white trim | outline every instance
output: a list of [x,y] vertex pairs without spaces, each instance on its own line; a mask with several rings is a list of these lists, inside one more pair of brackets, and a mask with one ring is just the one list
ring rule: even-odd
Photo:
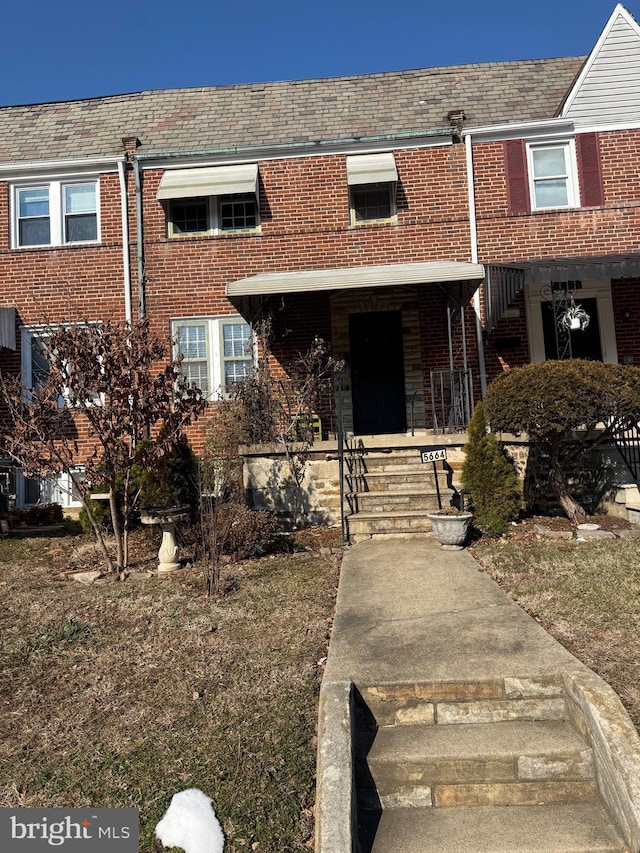
[[558,136],[566,136],[575,133],[574,119],[558,118],[531,122],[530,121],[496,125],[472,127],[464,129],[462,134],[463,138],[472,135],[474,143],[493,141],[503,141],[513,139],[552,139]]
[[562,114],[565,117],[570,110],[585,79],[591,71],[593,65],[596,60],[601,49],[609,35],[618,18],[622,17],[636,33],[640,38],[640,27],[634,19],[620,3],[618,3],[612,13],[599,38],[584,65],[579,75],[563,105]]
[[[79,175],[29,181],[20,179],[10,183],[11,250],[24,250],[54,247],[81,246],[93,246],[101,244],[101,207],[100,176],[95,174],[89,175]],[[66,241],[65,236],[66,215],[64,208],[64,189],[69,185],[94,185],[95,194],[96,240]],[[49,212],[47,219],[49,220],[49,241],[45,243],[29,244],[21,244],[19,240],[19,224],[21,219],[19,208],[19,194],[22,190],[47,188]]]
[[[617,363],[618,359],[610,281],[600,280],[583,280],[577,301],[583,298],[595,298],[597,302],[597,308],[602,359],[605,362]],[[530,362],[540,362],[546,360],[542,327],[542,317],[540,305],[545,300],[541,293],[541,286],[529,284],[525,286],[525,299],[530,358]]]
[[576,135],[583,133],[590,133],[594,132],[598,133],[629,131],[640,129],[640,122],[639,122],[621,124],[617,123],[613,124],[594,124],[576,125]]
[[35,161],[20,163],[15,162],[0,164],[0,172],[3,176],[3,180],[43,180],[49,178],[83,176],[89,173],[97,174],[117,171],[118,163],[126,163],[126,159],[123,155],[116,158],[89,158],[81,160]]
[[[534,141],[528,140],[526,147],[528,176],[529,182],[530,205],[532,211],[541,211],[567,209],[575,208],[580,206],[580,198],[575,143],[574,139],[559,138],[554,140]],[[546,179],[534,176],[534,152],[546,148],[562,149],[565,161],[566,175],[557,176],[566,180],[567,203],[562,205],[539,206],[536,202],[536,183]]]

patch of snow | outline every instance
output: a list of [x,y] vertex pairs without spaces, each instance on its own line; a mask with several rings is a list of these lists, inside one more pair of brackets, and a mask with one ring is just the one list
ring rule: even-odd
[[186,853],[224,853],[224,837],[221,826],[216,817],[211,799],[198,789],[189,789],[173,795],[170,805],[165,814],[155,828],[155,834],[165,847],[182,847]]

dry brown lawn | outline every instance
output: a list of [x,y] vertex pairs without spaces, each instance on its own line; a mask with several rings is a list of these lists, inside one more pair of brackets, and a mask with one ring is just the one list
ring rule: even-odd
[[0,806],[133,807],[140,809],[141,851],[153,850],[153,830],[175,792],[196,786],[211,797],[225,833],[229,853],[250,850],[271,853],[309,849],[312,839],[317,696],[334,604],[339,557],[314,550],[271,556],[225,568],[226,594],[217,600],[205,599],[197,566],[162,580],[147,573],[158,545],[142,538],[138,543],[140,562],[125,581],[83,585],[60,572],[71,563],[87,567],[98,562],[83,539],[8,540],[0,541],[0,733]]
[[640,731],[640,540],[552,541],[536,537],[530,523],[515,527],[511,535],[498,540],[482,540],[473,546],[474,555],[485,569],[514,600],[543,625],[545,629],[577,657],[607,681],[619,695],[636,726]]

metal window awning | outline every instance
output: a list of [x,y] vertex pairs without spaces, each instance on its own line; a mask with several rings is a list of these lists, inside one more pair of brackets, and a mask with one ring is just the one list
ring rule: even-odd
[[398,182],[398,176],[393,152],[359,155],[350,155],[346,157],[347,171],[348,185],[356,185],[387,182]]
[[629,278],[640,278],[640,253],[582,257],[576,257],[533,259],[498,265],[487,265],[484,284],[485,326],[487,332],[491,332],[517,294],[528,284],[547,284],[554,282],[584,280],[607,280]]
[[257,194],[258,186],[258,163],[227,166],[188,168],[166,170],[161,179],[157,193],[158,200],[212,196],[232,194]]
[[480,264],[452,261],[429,262],[368,266],[339,269],[305,270],[294,272],[265,273],[226,284],[226,296],[232,300],[236,297],[341,290],[364,288],[427,284],[463,281],[478,281],[484,278],[484,267]]
[[16,309],[13,307],[0,307],[0,346],[12,350],[16,351]]

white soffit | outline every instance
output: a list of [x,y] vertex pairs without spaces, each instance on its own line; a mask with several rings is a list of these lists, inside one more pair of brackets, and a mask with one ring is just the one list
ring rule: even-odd
[[457,281],[480,280],[484,278],[484,267],[479,264],[450,261],[429,262],[370,266],[342,269],[326,269],[320,270],[261,274],[226,284],[226,293],[228,297],[310,292],[377,287],[443,283]]
[[397,182],[398,176],[394,156],[392,152],[358,155],[348,155],[346,159],[348,185],[356,185],[389,182]]
[[257,195],[258,169],[257,162],[239,165],[176,169],[165,171],[161,179],[157,194],[157,200],[252,193]]

